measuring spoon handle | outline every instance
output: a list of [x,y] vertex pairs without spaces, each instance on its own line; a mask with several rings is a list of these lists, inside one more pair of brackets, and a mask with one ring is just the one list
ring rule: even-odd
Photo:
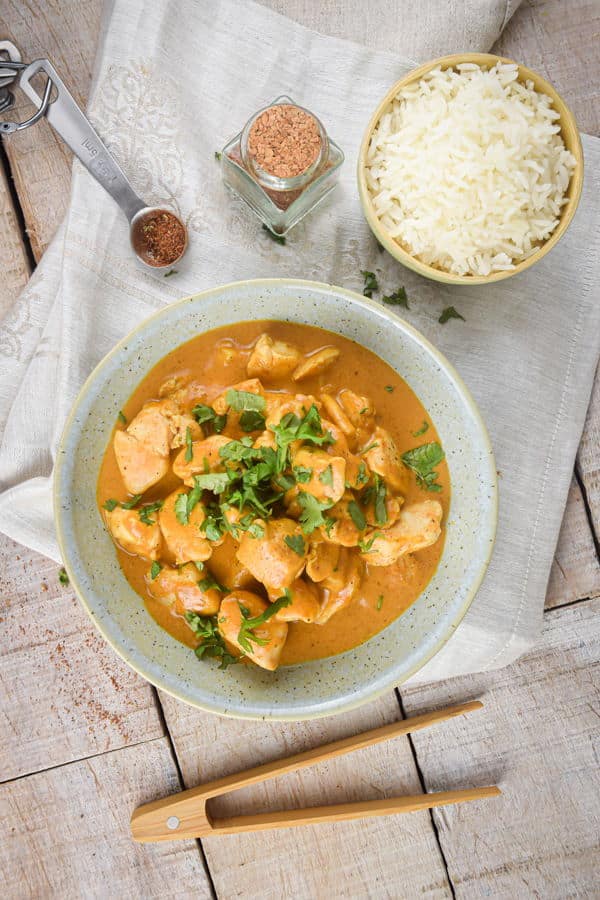
[[42,103],[42,99],[31,84],[31,79],[40,71],[44,72],[53,83],[57,94],[56,98],[51,100],[46,113],[46,118],[62,139],[97,181],[117,203],[130,221],[141,210],[146,208],[146,204],[135,192],[122,170],[74,99],[51,63],[46,59],[37,59],[21,72],[20,86],[30,99],[39,107]]

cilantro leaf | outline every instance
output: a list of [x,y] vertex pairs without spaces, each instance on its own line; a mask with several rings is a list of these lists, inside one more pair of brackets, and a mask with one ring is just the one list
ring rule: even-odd
[[376,603],[376,607],[377,611],[380,611],[383,605],[384,599],[384,595],[380,594],[378,598]]
[[187,425],[185,439],[186,443],[185,460],[187,462],[191,462],[193,458],[193,443],[192,439],[191,428]]
[[440,324],[445,324],[448,320],[453,319],[459,319],[463,321],[467,320],[456,310],[454,306],[449,306],[443,310],[438,320]]
[[300,556],[304,556],[305,552],[305,545],[304,538],[300,535],[286,535],[284,539],[285,542],[291,550]]
[[232,409],[238,412],[245,410],[250,410],[262,412],[266,409],[266,400],[261,395],[245,391],[241,391],[233,389],[229,389],[226,393],[226,402]]
[[188,507],[188,494],[184,493],[180,493],[175,500],[174,509],[176,518],[180,525],[185,525],[189,524],[189,517],[190,511]]
[[264,638],[260,638],[254,634],[254,629],[259,627],[264,624],[271,618],[281,609],[288,606],[292,603],[292,596],[288,587],[283,596],[275,600],[264,612],[257,616],[253,617],[249,617],[247,609],[239,603],[241,618],[240,629],[238,635],[238,642],[242,648],[247,653],[252,652],[252,642],[261,646],[266,645],[269,641]]
[[119,505],[119,501],[113,498],[110,498],[105,501],[102,507],[108,511],[112,511]]
[[361,274],[364,280],[363,295],[369,298],[372,298],[374,292],[378,291],[379,287],[376,275],[373,272],[362,270]]
[[382,297],[383,302],[389,305],[398,305],[406,309],[409,309],[407,294],[404,286],[401,286],[395,291],[388,295]]
[[158,576],[162,568],[161,563],[155,560],[152,563],[150,571],[150,579],[155,580]]
[[356,482],[357,486],[359,486],[367,484],[369,480],[369,474],[368,476],[366,465],[364,461],[361,461],[358,470],[356,478]]
[[204,657],[218,658],[220,662],[219,668],[226,669],[228,665],[236,664],[239,660],[229,652],[219,631],[216,616],[206,617],[194,612],[186,612],[185,618],[189,626],[201,643],[195,650],[196,655],[200,660]]
[[429,424],[427,421],[423,421],[423,423],[422,427],[418,430],[414,432],[412,432],[412,436],[417,437],[421,436],[427,432],[429,428]]
[[394,387],[391,385],[385,385],[385,388],[386,392],[391,393],[394,391]]
[[265,418],[261,413],[255,410],[245,410],[241,413],[240,420],[240,426],[244,432],[260,431],[265,429]]
[[434,471],[436,466],[446,457],[442,448],[438,442],[431,442],[409,450],[402,455],[402,459],[405,465],[415,472],[417,483],[425,489],[434,492],[442,491],[441,485],[437,484],[438,472]]
[[381,532],[374,532],[370,538],[363,540],[359,540],[358,545],[359,548],[362,553],[367,553],[371,550],[376,538],[383,536]]
[[211,574],[209,574],[198,582],[198,585],[202,591],[207,591],[213,589],[215,589],[223,593],[227,593],[228,589],[215,580]]
[[206,425],[211,424],[215,433],[221,433],[227,422],[227,414],[218,415],[213,408],[204,404],[198,404],[192,409],[192,413],[196,419],[198,423]]
[[347,508],[351,518],[357,529],[363,531],[366,527],[366,520],[363,512],[355,500],[351,500],[348,504]]
[[69,578],[66,571],[64,567],[60,567],[58,574],[58,579],[61,585],[65,586],[69,584]]
[[119,504],[122,508],[128,510],[134,508],[141,499],[142,494],[136,494],[127,501],[123,502]]
[[118,422],[124,425],[127,425],[127,419],[121,409],[118,414]]
[[323,472],[319,476],[319,481],[327,486],[333,486],[333,473],[332,466],[330,463]]
[[223,493],[231,481],[227,472],[213,472],[194,476],[195,486],[202,490],[208,490],[214,493],[219,494]]
[[140,520],[146,525],[149,526],[155,524],[155,520],[149,516],[152,513],[158,511],[163,507],[163,500],[159,500],[155,502],[141,506],[138,512]]
[[297,483],[306,483],[310,481],[313,474],[313,470],[302,466],[298,466],[293,468],[293,473],[295,477]]
[[304,492],[300,492],[298,496],[298,502],[301,508],[301,513],[299,519],[302,529],[305,534],[311,534],[316,528],[327,524],[323,515],[323,511],[331,507],[332,503],[321,503],[311,494]]

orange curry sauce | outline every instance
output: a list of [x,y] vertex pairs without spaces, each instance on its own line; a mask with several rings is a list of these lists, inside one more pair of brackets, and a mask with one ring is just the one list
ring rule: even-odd
[[[131,421],[146,401],[157,399],[160,386],[172,376],[190,377],[204,385],[209,402],[228,387],[246,379],[246,365],[251,347],[261,333],[267,332],[273,339],[289,342],[305,354],[325,345],[337,347],[342,353],[333,366],[325,372],[296,384],[289,378],[267,383],[268,389],[318,395],[324,388],[333,393],[348,388],[371,399],[377,411],[376,422],[389,430],[401,453],[422,443],[440,440],[426,411],[412,390],[392,368],[372,352],[344,337],[315,327],[275,321],[255,321],[230,325],[207,332],[185,343],[164,357],[139,384],[123,409],[126,420]],[[445,529],[434,546],[402,558],[389,567],[367,567],[359,593],[350,606],[337,613],[324,625],[291,622],[281,662],[288,665],[337,654],[363,643],[406,611],[422,592],[433,575],[441,558]],[[179,641],[195,648],[198,642],[182,617],[150,596],[145,581],[149,563],[116,547],[119,562],[129,583],[144,601],[148,610],[158,623]],[[111,437],[101,466],[97,489],[99,509],[109,497],[125,498],[127,494],[116,460]],[[411,472],[405,503],[434,498],[442,503],[446,520],[450,497],[450,481],[446,461],[437,466],[442,493],[431,494],[418,486]],[[162,499],[182,483],[170,472],[163,480],[144,494],[144,503]],[[430,425],[425,435],[414,438],[425,422]]]

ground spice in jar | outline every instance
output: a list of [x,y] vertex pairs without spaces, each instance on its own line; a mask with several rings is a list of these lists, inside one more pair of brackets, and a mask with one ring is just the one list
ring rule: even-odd
[[253,123],[248,134],[248,151],[257,166],[268,174],[282,179],[293,178],[300,175],[312,166],[320,155],[322,148],[321,134],[317,120],[308,111],[291,104],[276,104],[263,111]]
[[186,243],[186,231],[184,226],[177,216],[167,210],[158,210],[141,219],[136,224],[134,240],[135,249],[149,265],[157,267],[167,266],[175,262],[183,253]]

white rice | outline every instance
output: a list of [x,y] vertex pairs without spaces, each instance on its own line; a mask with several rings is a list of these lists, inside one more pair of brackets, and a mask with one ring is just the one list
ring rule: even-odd
[[473,64],[458,65],[456,69],[432,69],[422,80],[401,90],[374,130],[367,155],[366,179],[375,211],[383,226],[404,249],[425,263],[458,275],[482,275],[513,268],[551,235],[557,225],[576,160],[563,143],[558,122],[559,116],[548,96],[535,91],[532,82],[518,83],[518,66],[499,63],[488,71]]

